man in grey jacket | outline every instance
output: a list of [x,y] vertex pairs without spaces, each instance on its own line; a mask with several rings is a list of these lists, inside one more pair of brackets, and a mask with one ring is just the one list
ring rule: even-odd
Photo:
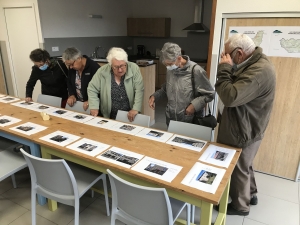
[[221,56],[221,60],[217,72],[217,81],[215,85],[216,90],[224,106],[220,121],[217,142],[233,146],[242,148],[242,153],[232,174],[230,188],[230,194],[232,201],[227,208],[227,214],[232,215],[240,215],[245,216],[249,214],[250,209],[250,205],[256,205],[258,201],[256,195],[257,191],[252,164],[261,142],[268,124],[274,101],[276,80],[274,68],[265,55],[260,47],[256,47],[251,38],[243,34],[235,34],[228,39],[225,43],[225,49]]
[[[162,49],[161,59],[162,63],[166,66],[167,70],[166,82],[161,89],[155,92],[149,99],[149,106],[154,110],[154,103],[163,97],[167,97],[168,101],[166,108],[166,123],[169,125],[170,120],[192,123],[195,112],[199,115],[203,115],[203,109],[207,103],[213,100],[214,94],[214,90],[209,81],[204,70],[194,62],[190,61],[189,57],[185,55],[181,55],[181,49],[177,44],[166,42]],[[191,77],[192,69],[194,65],[194,85],[195,93],[193,93],[192,81]]]

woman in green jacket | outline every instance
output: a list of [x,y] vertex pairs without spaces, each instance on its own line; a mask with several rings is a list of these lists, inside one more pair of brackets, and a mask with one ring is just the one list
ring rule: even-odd
[[117,114],[118,110],[128,111],[128,117],[129,121],[133,121],[136,115],[141,111],[142,107],[144,90],[143,79],[138,66],[134,63],[128,62],[128,55],[123,49],[114,47],[110,49],[107,56],[108,64],[101,67],[95,74],[90,82],[87,90],[88,94],[88,100],[90,107],[90,113],[94,116],[100,115],[106,118],[115,119]]

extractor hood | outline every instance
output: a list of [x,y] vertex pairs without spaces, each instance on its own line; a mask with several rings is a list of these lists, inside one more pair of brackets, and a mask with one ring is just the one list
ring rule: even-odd
[[183,29],[191,32],[209,32],[209,30],[203,23],[204,5],[204,0],[194,0],[195,4],[195,10],[194,19],[194,23],[187,27]]

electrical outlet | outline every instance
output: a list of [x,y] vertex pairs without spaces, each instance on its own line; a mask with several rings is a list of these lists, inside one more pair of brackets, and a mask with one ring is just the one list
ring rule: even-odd
[[52,51],[59,51],[59,47],[58,46],[56,47],[52,47]]
[[127,49],[128,50],[132,50],[132,46],[128,46]]

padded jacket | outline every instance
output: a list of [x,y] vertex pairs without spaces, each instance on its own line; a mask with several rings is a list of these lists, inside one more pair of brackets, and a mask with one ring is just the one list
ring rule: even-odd
[[218,94],[224,105],[224,109],[220,121],[217,142],[237,147],[243,148],[248,146],[257,141],[262,139],[268,124],[273,105],[275,94],[276,79],[274,67],[263,52],[261,48],[257,46],[251,58],[234,73],[232,73],[232,66],[229,64],[219,64],[217,74],[217,80],[215,87]]

